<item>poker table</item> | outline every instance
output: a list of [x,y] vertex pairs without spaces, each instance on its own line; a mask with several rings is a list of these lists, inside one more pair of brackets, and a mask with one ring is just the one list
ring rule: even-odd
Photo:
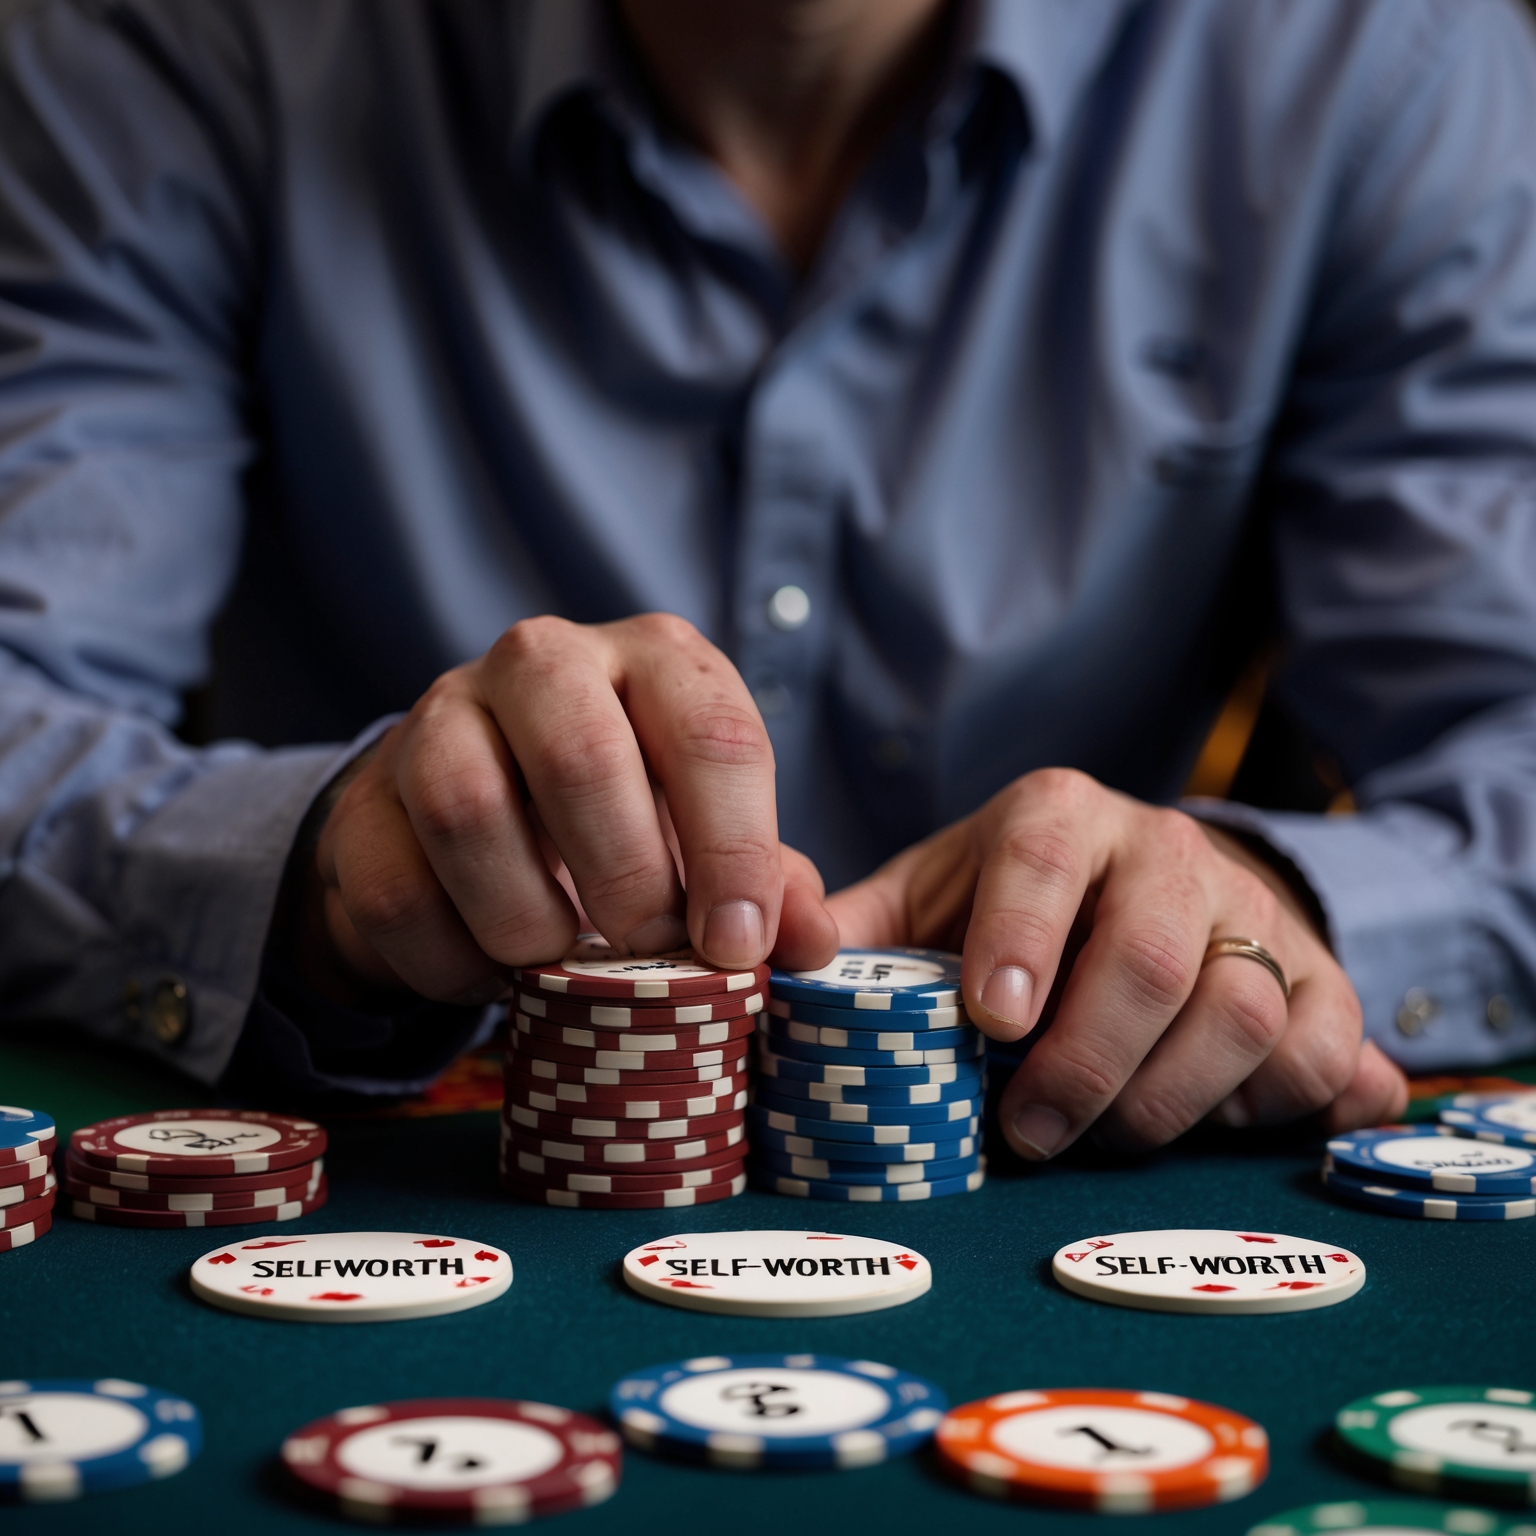
[[[431,1319],[377,1324],[300,1324],[229,1314],[193,1299],[185,1273],[219,1234],[96,1227],[60,1211],[51,1234],[0,1259],[0,1378],[122,1377],[188,1396],[202,1411],[206,1448],[187,1470],[158,1484],[61,1505],[6,1508],[3,1527],[15,1536],[215,1530],[219,1536],[344,1528],[293,1501],[274,1459],[285,1433],[339,1408],[387,1399],[460,1395],[530,1398],[601,1414],[612,1382],[634,1367],[707,1354],[805,1351],[884,1361],[939,1383],[953,1403],[1032,1386],[1134,1388],[1204,1399],[1255,1418],[1269,1430],[1273,1466],[1265,1485],[1237,1504],[1128,1518],[1154,1531],[1240,1534],[1267,1515],[1309,1502],[1395,1496],[1334,1459],[1327,1441],[1333,1411],[1353,1399],[1398,1385],[1536,1383],[1536,1222],[1430,1223],[1351,1209],[1326,1199],[1317,1179],[1321,1143],[1298,1133],[1248,1140],[1205,1132],[1138,1164],[1104,1164],[1086,1153],[1034,1170],[997,1156],[980,1192],[922,1203],[833,1206],[755,1192],[690,1211],[618,1212],[542,1208],[515,1202],[497,1187],[497,1117],[485,1111],[420,1117],[328,1117],[330,1204],[283,1231],[387,1230],[452,1234],[491,1242],[512,1254],[516,1280],[506,1296],[475,1310]],[[950,1483],[927,1452],[857,1471],[770,1474],[691,1467],[626,1449],[621,1489],[607,1504],[551,1519],[560,1531],[768,1533],[894,1531],[1068,1533],[1122,1519],[993,1502]],[[674,1231],[810,1227],[886,1237],[925,1253],[935,1270],[931,1293],[893,1310],[840,1318],[791,1321],[706,1315],[655,1304],[626,1289],[618,1265],[629,1248]],[[1053,1251],[1080,1236],[1157,1227],[1251,1229],[1320,1239],[1358,1252],[1370,1271],[1362,1293],[1336,1307],[1279,1316],[1195,1317],[1118,1309],[1064,1292],[1049,1275]],[[111,1115],[208,1103],[206,1091],[124,1057],[31,1034],[0,1039],[0,1100],[47,1110],[61,1132]]]

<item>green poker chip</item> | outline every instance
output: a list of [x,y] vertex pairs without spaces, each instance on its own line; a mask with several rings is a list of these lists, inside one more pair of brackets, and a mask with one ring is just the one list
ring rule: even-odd
[[1308,1536],[1325,1532],[1335,1536],[1410,1536],[1423,1532],[1447,1533],[1451,1536],[1536,1536],[1536,1524],[1491,1513],[1486,1510],[1424,1501],[1392,1501],[1320,1503],[1276,1515],[1251,1528],[1246,1536]]
[[1536,1504],[1536,1392],[1511,1387],[1441,1386],[1395,1389],[1359,1399],[1338,1411],[1334,1426],[1341,1446],[1363,1466],[1417,1492],[1518,1504]]

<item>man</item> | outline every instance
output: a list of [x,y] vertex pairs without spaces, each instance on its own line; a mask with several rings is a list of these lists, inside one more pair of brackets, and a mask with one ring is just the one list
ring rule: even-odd
[[[516,964],[557,956],[585,923],[639,953],[691,942],[721,966],[821,964],[838,943],[963,946],[966,1004],[998,1040],[1044,1028],[1004,1097],[1004,1130],[1024,1156],[1048,1158],[1089,1130],[1125,1149],[1160,1144],[1208,1114],[1236,1127],[1321,1112],[1335,1128],[1388,1119],[1404,1104],[1403,1063],[1493,1059],[1533,1048],[1536,585],[1528,534],[1536,491],[1536,66],[1524,18],[1506,0],[738,0],[528,0],[6,0],[0,102],[0,788],[7,821],[0,982],[10,1013],[57,1015],[138,1040],[210,1080],[388,1092],[428,1077],[473,1035]],[[1264,632],[1273,588],[1290,705],[1344,765],[1362,811],[1342,818],[1169,808],[1226,686]],[[213,735],[348,747],[183,747],[168,734],[238,570],[207,720]],[[1422,1034],[1392,1026],[1411,988]]]

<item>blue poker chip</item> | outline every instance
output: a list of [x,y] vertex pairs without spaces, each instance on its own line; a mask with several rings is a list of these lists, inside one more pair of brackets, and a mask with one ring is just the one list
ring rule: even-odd
[[755,1148],[780,1155],[864,1163],[915,1163],[940,1161],[969,1156],[979,1148],[978,1138],[973,1135],[946,1139],[879,1145],[851,1141],[799,1136],[754,1123],[752,1140]]
[[805,1179],[759,1170],[752,1171],[750,1178],[755,1187],[773,1193],[799,1198],[857,1203],[890,1203],[919,1201],[974,1192],[985,1182],[985,1159],[976,1168],[963,1176],[940,1181],[903,1184],[857,1184]]
[[1489,1195],[1460,1195],[1405,1188],[1347,1177],[1325,1166],[1322,1176],[1325,1187],[1332,1193],[1349,1202],[1391,1214],[1422,1219],[1454,1221],[1502,1221],[1536,1217],[1536,1197],[1505,1199]]
[[748,1103],[747,1116],[754,1135],[777,1133],[800,1138],[840,1142],[867,1147],[903,1147],[918,1143],[937,1142],[940,1138],[975,1137],[980,1134],[979,1109],[960,1119],[937,1121],[858,1121],[846,1118],[835,1121],[827,1117],[782,1110],[773,1106],[771,1101]]
[[200,1414],[189,1401],[158,1389],[123,1380],[50,1379],[0,1382],[0,1499],[24,1502],[58,1502],[151,1482],[178,1473],[196,1457],[203,1446]]
[[613,1386],[608,1405],[626,1440],[639,1448],[730,1468],[851,1468],[875,1464],[916,1449],[930,1437],[947,1408],[947,1399],[933,1383],[877,1362],[807,1354],[750,1354],[701,1357],[631,1372]]
[[775,1091],[782,1083],[770,1087],[760,1081],[748,1101],[789,1116],[810,1121],[822,1120],[849,1124],[922,1126],[926,1134],[930,1126],[965,1122],[980,1115],[983,1103],[980,1096],[920,1104],[865,1103],[804,1098]]
[[1520,1092],[1456,1095],[1438,1114],[1439,1121],[1464,1136],[1510,1145],[1536,1145],[1536,1090]]
[[[842,1088],[864,1092],[896,1093],[899,1097],[885,1100],[855,1096],[851,1102],[938,1102],[941,1090],[952,1090],[947,1097],[964,1096],[979,1092],[984,1070],[981,1060],[925,1066],[899,1067],[877,1067],[801,1061],[779,1055],[760,1046],[757,1055],[758,1081],[800,1096],[805,1088]],[[832,1097],[818,1092],[817,1097]]]
[[29,1161],[52,1153],[57,1137],[55,1122],[46,1113],[16,1106],[0,1105],[0,1168]]
[[829,966],[813,972],[772,971],[769,991],[777,998],[854,1010],[893,1011],[922,1011],[960,1005],[960,955],[912,947],[871,950],[843,949]]
[[806,1157],[780,1153],[757,1147],[750,1158],[753,1169],[775,1175],[785,1175],[800,1179],[838,1183],[897,1185],[944,1181],[967,1176],[979,1166],[977,1151],[955,1158],[922,1163],[849,1161]]
[[[758,1024],[758,1040],[783,1057],[809,1062],[891,1068],[976,1062],[986,1054],[984,1039],[976,1031],[935,1031],[932,1045],[920,1035],[892,1035],[824,1030],[817,1026],[794,1024],[789,1030],[781,1027],[781,1020]],[[876,1046],[872,1042],[887,1039],[918,1040],[921,1044]],[[813,1036],[823,1033],[829,1036],[842,1034],[845,1040],[820,1041]],[[790,1029],[802,1031],[798,1036]]]
[[973,1027],[965,1009],[958,1005],[929,1009],[902,1009],[897,1017],[882,1020],[873,1012],[855,1012],[844,1006],[821,1004],[770,996],[766,1010],[767,1016],[782,1020],[794,1020],[814,1025],[867,1030],[886,1027],[915,1032],[943,1031]]
[[1385,1127],[1348,1133],[1328,1141],[1328,1153],[1335,1168],[1344,1176],[1379,1183],[1459,1194],[1478,1194],[1514,1198],[1536,1194],[1536,1152],[1515,1146],[1463,1137],[1450,1126],[1417,1125]]

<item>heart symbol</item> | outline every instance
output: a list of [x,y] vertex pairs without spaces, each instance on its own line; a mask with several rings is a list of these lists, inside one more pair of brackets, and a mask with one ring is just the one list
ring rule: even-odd
[[496,1252],[490,1251],[480,1250],[473,1255],[475,1260],[487,1262],[496,1262],[500,1256]]
[[232,1264],[237,1262],[235,1256],[227,1253],[223,1253],[206,1260],[211,1264]]
[[643,1267],[647,1267],[659,1261],[659,1256],[654,1254],[647,1254],[637,1263]]
[[1277,1242],[1277,1239],[1271,1236],[1264,1236],[1241,1233],[1237,1234],[1242,1241],[1248,1242],[1273,1244]]
[[1199,1292],[1219,1293],[1230,1292],[1237,1288],[1225,1285],[1209,1284],[1199,1285],[1190,1289]]
[[454,1240],[442,1239],[430,1239],[426,1240],[421,1240],[417,1245],[429,1248],[444,1248],[454,1246]]
[[316,1301],[341,1302],[350,1302],[363,1299],[362,1293],[326,1292],[312,1296],[309,1300]]

